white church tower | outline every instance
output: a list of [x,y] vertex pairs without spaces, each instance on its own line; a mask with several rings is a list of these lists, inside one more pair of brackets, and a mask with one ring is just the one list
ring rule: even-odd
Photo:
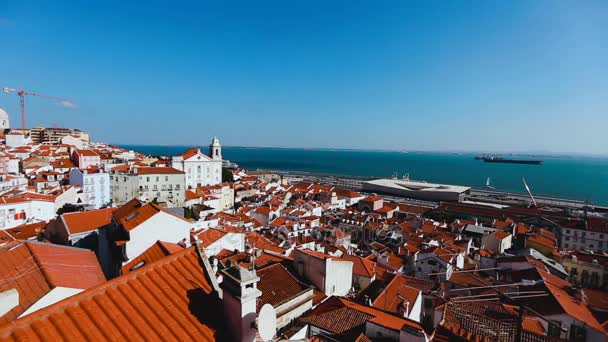
[[214,160],[222,160],[222,148],[219,139],[216,137],[214,137],[210,145],[210,149],[209,156]]
[[4,110],[1,107],[0,109],[0,130],[5,130],[10,128],[9,119],[8,113]]

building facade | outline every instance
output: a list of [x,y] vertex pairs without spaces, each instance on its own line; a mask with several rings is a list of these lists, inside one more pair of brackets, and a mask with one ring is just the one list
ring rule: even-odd
[[221,183],[222,179],[222,149],[218,138],[214,138],[209,148],[209,155],[206,155],[197,148],[188,149],[184,154],[172,157],[172,167],[185,172],[186,178],[186,188],[191,189],[201,186],[215,185]]
[[82,195],[81,197],[83,204],[90,208],[97,209],[109,204],[111,200],[110,183],[109,174],[100,169],[95,168],[86,170],[73,169],[70,173],[70,184],[80,186],[82,190]]
[[185,175],[183,171],[168,167],[140,167],[131,169],[127,171],[112,171],[110,178],[112,195],[112,199],[115,204],[121,205],[135,198],[146,202],[155,199],[159,202],[166,203],[167,207],[182,206],[185,200]]

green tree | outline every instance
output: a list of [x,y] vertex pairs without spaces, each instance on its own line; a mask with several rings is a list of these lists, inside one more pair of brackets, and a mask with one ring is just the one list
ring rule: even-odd
[[233,174],[231,169],[226,168],[222,168],[222,182],[234,182],[234,179]]

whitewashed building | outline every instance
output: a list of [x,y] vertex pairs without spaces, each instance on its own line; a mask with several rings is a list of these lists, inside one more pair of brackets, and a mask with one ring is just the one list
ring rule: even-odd
[[78,185],[82,190],[82,202],[87,206],[94,209],[97,209],[110,203],[111,199],[109,174],[100,169],[94,168],[82,170],[74,169],[70,172],[70,185]]
[[192,189],[201,186],[215,185],[221,183],[222,179],[222,149],[218,138],[214,138],[209,147],[209,155],[206,155],[197,148],[191,148],[181,155],[172,157],[172,167],[185,172],[186,176],[186,187]]
[[111,173],[110,180],[111,184],[112,198],[115,204],[121,205],[129,201],[134,198],[144,201],[149,201],[155,199],[159,202],[165,203],[167,207],[174,207],[183,205],[185,201],[185,175],[183,171],[168,167],[136,167],[131,169],[127,167],[126,169],[114,169]]

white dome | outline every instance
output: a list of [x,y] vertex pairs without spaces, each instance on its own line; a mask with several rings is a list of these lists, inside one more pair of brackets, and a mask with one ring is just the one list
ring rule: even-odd
[[7,129],[10,127],[9,124],[9,116],[7,112],[4,109],[0,108],[0,129]]

